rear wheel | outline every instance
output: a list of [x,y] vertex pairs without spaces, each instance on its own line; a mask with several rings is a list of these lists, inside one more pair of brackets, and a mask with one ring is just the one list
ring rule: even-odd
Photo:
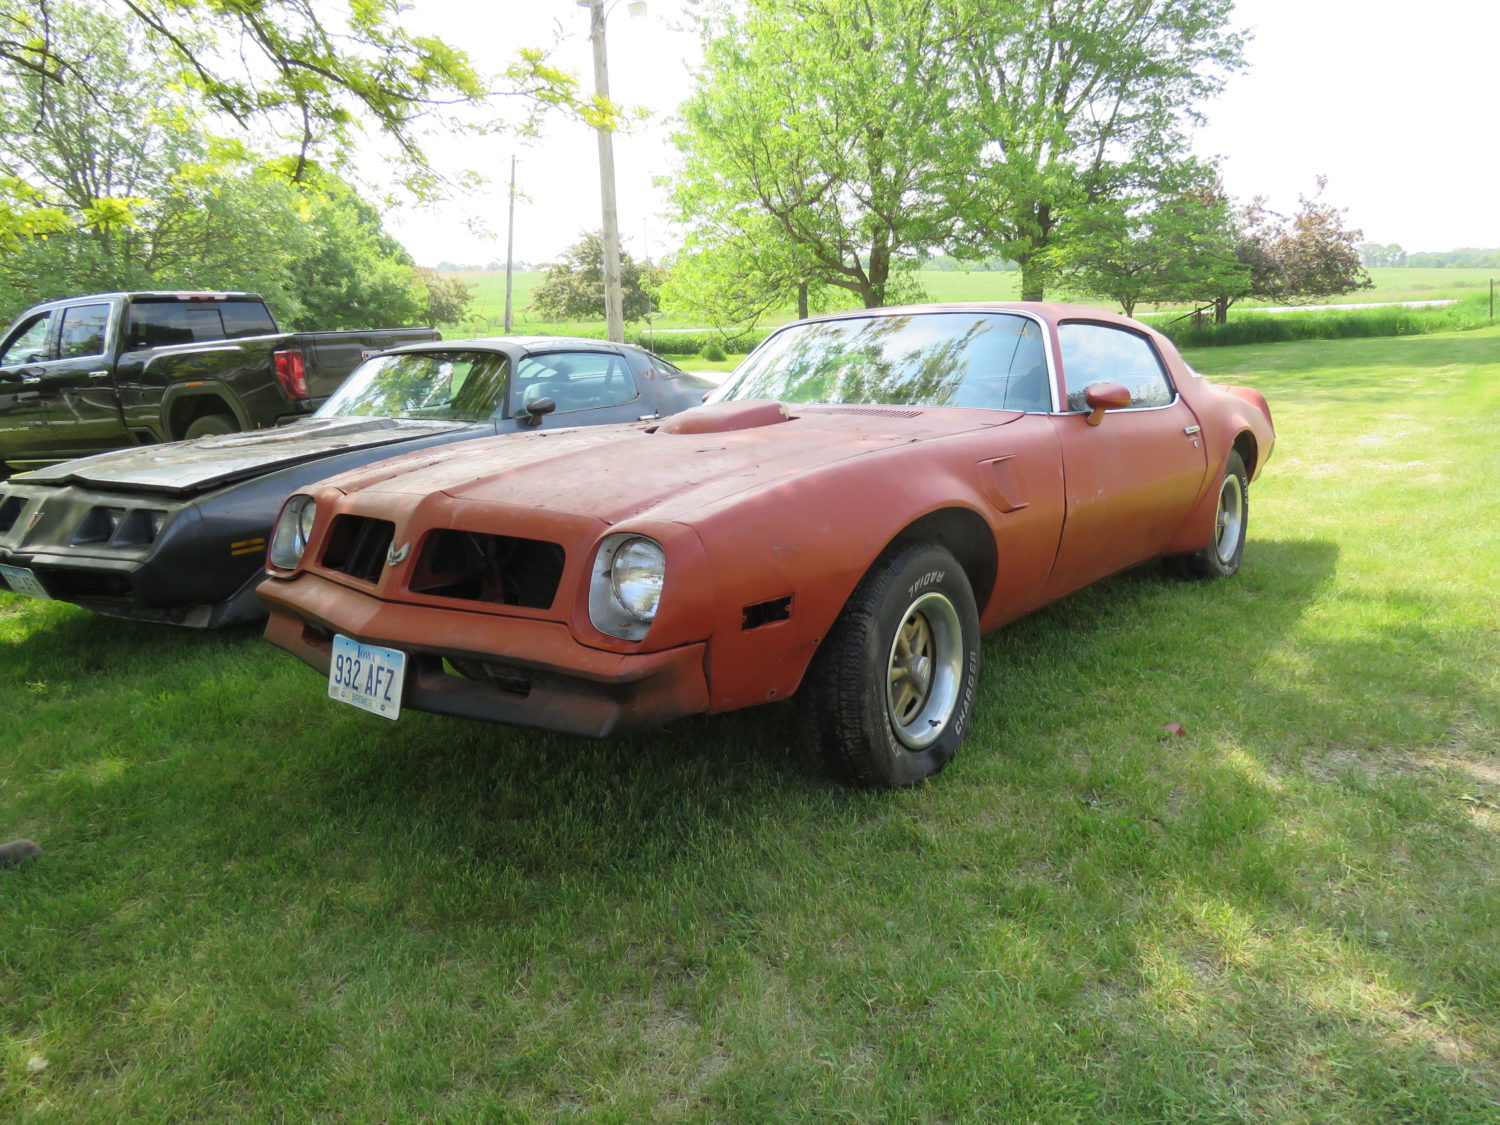
[[184,439],[193,439],[201,437],[233,433],[239,429],[236,419],[232,415],[215,413],[202,415],[192,421],[188,426],[184,434]]
[[948,551],[932,545],[916,543],[888,549],[857,587],[816,655],[801,697],[810,736],[830,769],[847,782],[875,788],[909,787],[940,771],[955,754],[970,721],[979,667],[978,613],[966,574]]
[[1207,546],[1196,552],[1164,559],[1164,564],[1168,572],[1178,577],[1194,579],[1229,577],[1237,572],[1241,564],[1248,523],[1248,475],[1241,457],[1237,452],[1230,452],[1218,496],[1214,537]]

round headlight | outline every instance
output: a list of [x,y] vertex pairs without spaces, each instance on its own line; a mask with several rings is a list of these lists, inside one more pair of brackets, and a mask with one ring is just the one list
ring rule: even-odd
[[637,534],[615,533],[606,536],[600,544],[595,558],[589,590],[589,615],[593,626],[608,635],[630,640],[643,640],[656,616],[663,592],[666,560],[663,546],[651,539]]
[[630,616],[641,622],[648,623],[654,620],[660,601],[664,579],[665,557],[662,547],[649,539],[634,537],[621,544],[614,554],[610,567],[611,588],[618,603]]
[[300,565],[316,521],[316,503],[311,496],[299,494],[290,498],[283,509],[273,533],[269,554],[269,563],[281,569],[291,570]]

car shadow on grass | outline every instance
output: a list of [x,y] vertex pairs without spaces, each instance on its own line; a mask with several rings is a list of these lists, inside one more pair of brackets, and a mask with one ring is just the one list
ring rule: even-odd
[[[976,732],[948,773],[916,791],[869,794],[834,786],[800,753],[797,709],[776,704],[603,744],[421,714],[390,723],[327,701],[317,675],[253,638],[173,634],[63,613],[12,651],[78,698],[103,677],[140,699],[142,714],[113,718],[68,705],[34,707],[57,723],[47,755],[33,745],[27,777],[11,773],[0,799],[35,818],[49,855],[7,884],[17,1035],[42,1024],[76,1027],[76,1054],[150,1055],[157,1076],[205,1090],[224,1072],[272,1085],[286,1104],[338,1104],[399,1117],[434,1089],[460,1111],[486,1082],[546,1117],[547,1093],[587,1087],[582,1107],[605,1105],[627,1074],[670,1096],[688,1074],[679,1118],[827,1115],[1046,1119],[1061,1095],[1098,1117],[1195,1120],[1194,1107],[1223,1106],[1227,1116],[1481,1121],[1495,1055],[1478,1022],[1496,1013],[1495,952],[1484,950],[1487,847],[1431,777],[1369,775],[1380,741],[1465,681],[1401,683],[1384,708],[1328,709],[1367,676],[1371,647],[1411,653],[1442,641],[1418,619],[1387,638],[1302,630],[1308,611],[1334,596],[1338,549],[1325,541],[1252,540],[1244,571],[1234,582],[1180,584],[1138,567],[989,637]],[[55,1068],[86,1088],[114,1089],[64,1057]],[[254,1052],[256,1031],[300,1049]],[[421,1069],[432,1039],[442,1042],[440,1065]],[[565,1058],[602,1060],[580,1079]]]

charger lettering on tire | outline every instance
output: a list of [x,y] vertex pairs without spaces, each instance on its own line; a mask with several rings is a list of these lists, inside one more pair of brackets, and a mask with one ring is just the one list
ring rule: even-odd
[[933,571],[920,578],[909,587],[907,593],[909,597],[914,597],[917,592],[927,587],[943,581],[946,577],[946,571]]

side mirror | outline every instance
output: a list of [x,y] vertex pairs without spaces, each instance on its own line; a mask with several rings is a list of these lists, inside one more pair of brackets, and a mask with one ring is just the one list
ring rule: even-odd
[[526,413],[525,417],[521,419],[523,425],[534,427],[539,425],[543,417],[556,409],[556,401],[549,397],[540,397],[526,404],[524,409]]
[[1085,402],[1092,412],[1086,420],[1088,425],[1097,427],[1102,421],[1106,410],[1128,408],[1131,404],[1131,395],[1129,390],[1122,385],[1114,383],[1097,383],[1085,388]]

